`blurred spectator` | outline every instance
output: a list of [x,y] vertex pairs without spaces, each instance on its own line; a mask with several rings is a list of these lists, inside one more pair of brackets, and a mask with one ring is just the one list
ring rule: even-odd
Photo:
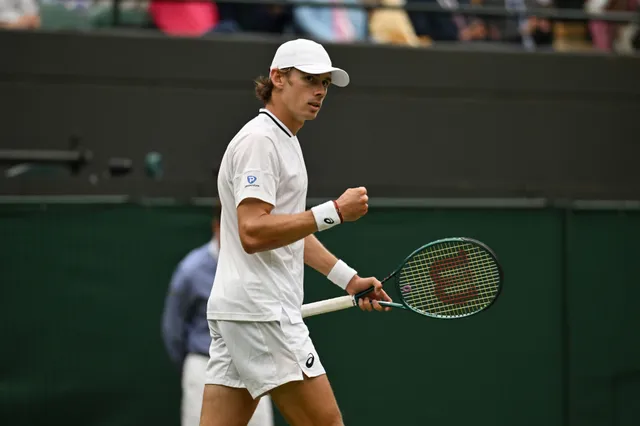
[[[517,14],[515,15],[496,15],[492,16],[490,15],[480,18],[486,27],[486,40],[490,41],[514,43],[520,41],[521,35],[521,29],[526,28],[526,18],[524,14]],[[479,3],[487,7],[500,8],[500,7],[513,11],[525,11],[525,0],[481,0]]]
[[482,21],[473,17],[467,17],[454,13],[460,4],[468,4],[468,0],[463,0],[459,2],[458,0],[406,0],[410,3],[414,4],[425,3],[439,6],[443,12],[422,12],[416,11],[408,12],[416,32],[422,38],[427,38],[434,41],[462,41],[485,40],[487,36],[486,31],[486,27]]
[[[625,37],[630,38],[623,30],[628,28],[628,24],[623,24],[598,20],[591,20],[589,23],[589,29],[593,42],[594,47],[599,50],[605,51],[609,51],[613,50],[614,45],[617,41],[621,44],[630,44],[632,40],[625,40]],[[586,11],[596,14],[612,11],[636,11],[640,5],[639,0],[586,0],[585,5]]]
[[[614,44],[614,48],[617,52],[624,53],[631,53],[635,50],[640,50],[640,23],[637,21],[622,24],[618,33],[618,37]],[[640,0],[630,0],[630,9],[640,13]]]
[[530,16],[527,21],[527,30],[533,39],[534,45],[537,47],[547,46],[549,47],[553,46],[554,40],[554,24],[553,20],[546,18],[539,18],[535,16]]
[[[408,14],[418,36],[427,37],[434,41],[456,41],[460,40],[460,29],[454,20],[451,12],[426,12],[410,11]],[[458,4],[456,0],[407,0],[407,4],[423,4],[438,5],[445,10],[452,10],[456,8]]]
[[219,14],[219,21],[212,31],[214,33],[225,32],[245,32],[271,34],[282,34],[290,31],[292,20],[292,10],[291,6],[274,5],[259,3],[242,3],[221,1],[217,3]]
[[41,23],[40,18],[39,7],[36,0],[0,0],[0,28],[15,29],[22,29],[26,30],[39,28]]
[[[527,37],[531,37],[533,45],[532,47],[552,46],[554,41],[554,20],[544,17],[539,17],[535,16],[527,16],[525,22],[526,22],[521,30],[521,41],[526,39]],[[529,0],[524,4],[528,8],[554,9],[555,7],[553,0]]]
[[191,36],[196,37],[201,36],[208,32],[215,27],[219,19],[217,6],[214,2],[194,0],[196,1],[182,0],[152,0],[149,7],[149,13],[153,22],[157,28],[166,34],[177,36]]
[[[406,45],[413,46],[425,45],[426,43],[418,37],[410,20],[406,11],[397,9],[376,9],[371,12],[369,19],[369,29],[371,40],[378,43],[385,43]],[[405,0],[381,0],[380,5],[401,6],[405,5]]]
[[[326,7],[296,6],[296,0],[292,0],[293,4],[293,19],[295,30],[300,33],[302,37],[306,37],[321,42],[348,42],[363,41],[367,39],[368,14],[363,8]],[[362,4],[360,0],[333,0],[337,3],[358,4]],[[326,0],[319,0],[320,3]]]
[[477,22],[481,22],[484,27],[485,39],[490,41],[519,44],[528,49],[534,49],[540,46],[553,46],[553,22],[547,18],[540,18],[526,13],[527,9],[554,8],[552,0],[480,0],[475,3],[493,7],[503,7],[508,10],[515,11],[515,15],[505,16],[489,16],[477,18]]

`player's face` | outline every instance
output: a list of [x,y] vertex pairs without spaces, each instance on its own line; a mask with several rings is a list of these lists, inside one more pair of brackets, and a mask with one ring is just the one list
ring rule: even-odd
[[315,119],[327,94],[328,88],[331,83],[331,73],[327,73],[318,75],[306,74],[294,68],[288,75],[288,82],[283,92],[283,98],[290,112],[295,119],[301,122]]

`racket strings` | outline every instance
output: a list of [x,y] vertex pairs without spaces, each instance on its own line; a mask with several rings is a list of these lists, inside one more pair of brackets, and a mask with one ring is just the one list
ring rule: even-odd
[[[415,283],[426,281],[432,281],[436,278],[435,290],[430,295],[427,286],[418,287],[423,291],[416,293],[414,303],[424,305],[436,314],[463,315],[482,306],[493,298],[486,286],[482,287],[479,292],[475,286],[471,287],[468,277],[468,270],[458,270],[465,266],[462,262],[448,263],[450,267],[444,270],[437,277],[429,276],[425,273],[426,260],[424,256],[417,258],[416,266],[406,275]],[[470,267],[479,270],[478,261],[472,262]],[[451,272],[459,274],[463,279],[455,280],[455,276],[451,277]],[[470,288],[475,292],[469,293],[460,295],[464,290],[468,292]],[[479,281],[486,280],[487,276],[479,276]],[[442,312],[449,310],[454,312]]]
[[[414,303],[423,305],[435,314],[455,315],[460,316],[476,310],[489,303],[494,298],[487,286],[481,287],[479,292],[475,285],[472,286],[468,276],[468,270],[460,272],[459,269],[465,266],[457,261],[458,265],[454,265],[438,277],[439,283],[436,283],[435,297],[429,294],[427,287],[421,286],[422,291],[417,293]],[[425,267],[424,263],[425,259],[421,258],[419,263],[421,268],[413,271],[410,275],[412,279],[433,280],[432,276],[426,277],[424,271]],[[478,271],[479,266],[477,261],[471,263],[470,267],[474,268]],[[450,272],[459,274],[463,279],[456,280]],[[475,277],[480,281],[488,279],[485,272],[485,276]],[[472,290],[471,294],[468,290]]]
[[[414,261],[421,263],[417,267],[414,265],[410,265],[405,271],[405,276],[409,278],[408,282],[418,282],[430,279],[425,271],[428,270],[428,266],[429,262],[422,256]],[[458,280],[456,281],[449,281],[447,284],[450,292],[455,293],[469,288],[469,283]],[[475,275],[482,279],[493,278],[493,272],[485,269],[480,273]],[[442,274],[442,278],[446,280],[451,276],[455,276],[456,272],[453,270],[449,270]],[[469,262],[470,266],[475,269],[475,271],[481,270],[480,266],[481,262],[477,261]],[[488,293],[489,287],[483,287],[485,293]],[[429,296],[425,293],[424,295],[428,300]],[[427,290],[424,287],[423,290]]]
[[456,317],[465,316],[478,311],[489,305],[496,298],[500,284],[500,270],[493,257],[484,248],[465,242],[451,241],[428,247],[424,250],[415,254],[405,264],[399,274],[400,293],[407,304],[417,310],[429,315],[440,317]]
[[413,293],[413,297],[407,297],[409,303],[415,307],[423,311],[429,312],[434,315],[447,316],[462,316],[468,313],[476,311],[480,309],[491,302],[493,296],[484,292],[479,295],[476,295],[469,300],[457,300],[453,297],[453,302],[439,300],[425,293],[426,288],[422,287],[422,294]]

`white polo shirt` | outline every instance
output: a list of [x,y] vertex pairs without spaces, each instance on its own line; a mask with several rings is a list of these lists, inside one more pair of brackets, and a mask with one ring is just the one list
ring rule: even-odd
[[207,319],[254,321],[279,321],[283,310],[293,323],[303,322],[300,311],[303,299],[304,250],[303,240],[272,250],[250,254],[244,251],[239,237],[237,207],[244,198],[257,198],[273,205],[272,214],[293,214],[305,211],[308,182],[307,172],[299,141],[276,116],[265,109],[260,109],[260,113],[240,130],[228,145],[222,160],[218,176],[218,192],[222,209],[220,229],[221,239],[217,270],[207,308]]

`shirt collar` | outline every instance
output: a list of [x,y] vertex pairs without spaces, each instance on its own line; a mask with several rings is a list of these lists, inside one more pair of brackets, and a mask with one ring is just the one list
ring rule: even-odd
[[264,114],[268,116],[288,137],[292,138],[294,136],[293,135],[283,123],[271,112],[265,108],[262,108],[258,110],[260,114]]

